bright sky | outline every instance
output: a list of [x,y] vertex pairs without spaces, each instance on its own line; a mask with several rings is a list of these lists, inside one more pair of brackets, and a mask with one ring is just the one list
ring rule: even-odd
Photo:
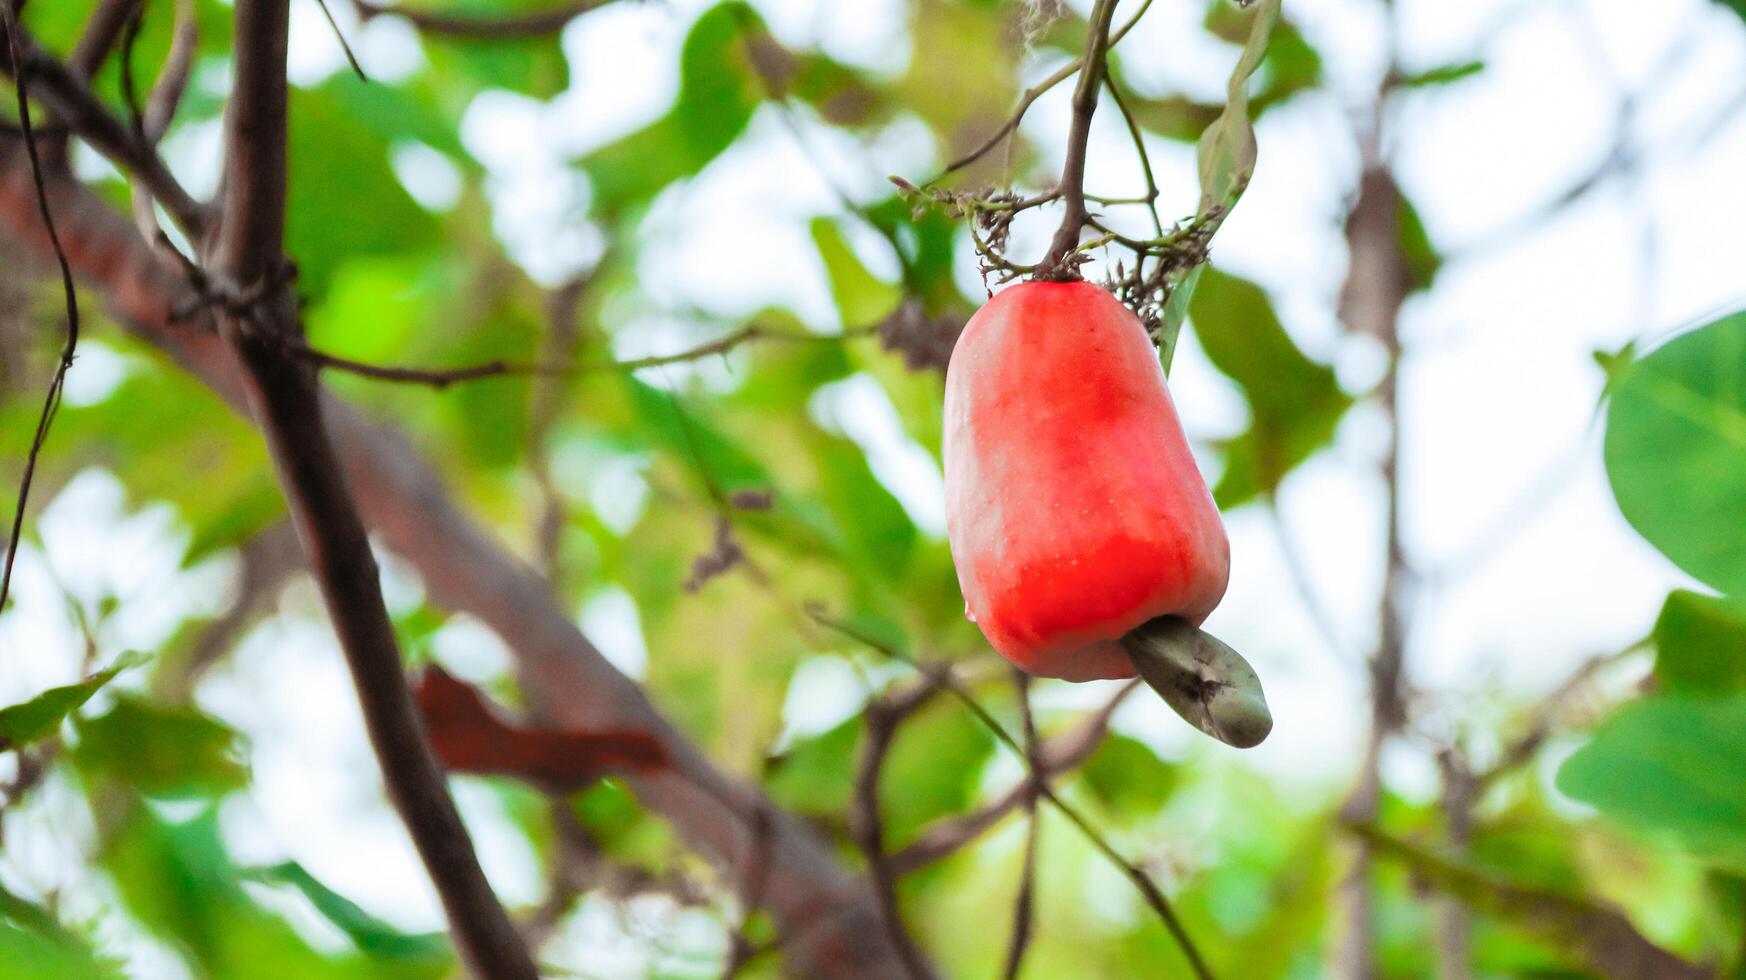
[[[1413,603],[1412,677],[1452,718],[1506,690],[1522,700],[1551,688],[1582,658],[1622,647],[1646,632],[1667,590],[1687,581],[1625,526],[1605,486],[1594,410],[1603,380],[1590,352],[1654,339],[1746,301],[1746,113],[1736,113],[1701,143],[1692,134],[1746,88],[1746,30],[1710,0],[1544,2],[1401,0],[1401,51],[1409,71],[1483,56],[1485,73],[1405,104],[1390,147],[1402,183],[1418,204],[1434,243],[1451,256],[1433,292],[1409,302],[1401,324],[1409,352],[1401,387],[1405,540],[1415,562],[1446,572]],[[1291,583],[1272,523],[1253,506],[1226,515],[1234,552],[1231,591],[1208,626],[1256,662],[1278,719],[1273,738],[1241,758],[1295,797],[1324,801],[1349,779],[1367,715],[1359,658],[1373,643],[1381,565],[1382,487],[1372,463],[1387,432],[1376,413],[1359,408],[1342,424],[1335,447],[1290,477],[1281,494],[1288,532],[1341,636],[1337,650],[1320,638]],[[249,735],[256,786],[225,805],[224,828],[244,860],[294,859],[371,911],[408,928],[438,929],[440,913],[402,831],[383,803],[340,658],[308,588],[285,596],[290,616],[261,628],[201,692],[202,703]],[[814,128],[803,151],[781,119],[764,112],[740,145],[654,208],[645,260],[684,274],[649,278],[661,304],[729,315],[780,302],[823,324],[835,316],[806,222],[840,210],[829,181],[860,195],[880,194],[884,175],[930,173],[932,148],[918,124],[899,121],[867,153]],[[498,232],[533,276],[551,283],[593,259],[598,236],[564,222],[565,205],[586,203],[587,186],[563,161],[658,116],[676,89],[674,50],[703,0],[612,5],[577,21],[565,35],[575,86],[548,106],[502,92],[483,95],[464,117],[462,136],[489,168]],[[105,649],[153,648],[187,611],[213,608],[233,570],[222,561],[177,573],[180,532],[167,511],[128,512],[112,478],[90,473],[51,504],[39,522],[52,562],[26,550],[14,610],[0,624],[0,704],[73,677],[79,644],[47,567],[78,596],[110,589],[123,599]],[[1259,126],[1260,160],[1253,184],[1214,245],[1219,263],[1270,286],[1292,336],[1357,391],[1377,378],[1382,356],[1370,340],[1341,336],[1331,313],[1345,264],[1338,223],[1356,167],[1345,104],[1307,97],[1271,113]],[[878,474],[926,530],[941,533],[939,469],[906,437],[878,386],[853,378],[820,395],[813,410],[868,449]],[[908,58],[899,0],[758,2],[782,40],[895,72]],[[90,822],[67,787],[51,786],[38,805],[9,816],[0,882],[30,895],[79,879]],[[1124,45],[1136,84],[1215,96],[1236,54],[1197,35],[1198,1],[1162,0]],[[1373,87],[1382,25],[1367,1],[1287,0],[1353,103]],[[1630,132],[1647,165],[1524,235],[1493,239],[1594,166],[1612,143],[1619,86],[1645,94]],[[1171,385],[1189,435],[1203,441],[1242,430],[1245,407],[1190,339],[1177,358]],[[491,814],[495,797],[463,779],[459,792],[491,875],[508,902],[534,901],[541,886],[533,854]],[[593,503],[614,527],[635,519],[641,489],[636,460],[558,460],[578,503]],[[590,635],[633,675],[662,651],[645,649],[632,596],[606,589],[577,611]],[[801,671],[791,698],[790,728],[815,731],[854,710],[857,687],[827,657]],[[607,952],[571,963],[603,976],[640,975],[641,955],[605,907],[589,905],[568,928]],[[1133,699],[1118,723],[1168,752],[1230,762],[1237,754],[1205,745],[1153,700]],[[417,69],[422,56],[405,26],[386,18],[348,30],[365,65],[382,77]],[[314,0],[293,2],[293,77],[311,83],[343,67]],[[462,621],[444,632],[437,653],[463,676],[491,677],[506,661],[491,633]],[[1097,187],[1138,187],[1126,134],[1100,115],[1089,159]],[[675,349],[691,339],[684,314],[623,324],[614,346],[625,356]],[[453,168],[414,145],[396,157],[405,180],[432,207],[454,198]],[[1157,140],[1152,155],[1168,197],[1186,214],[1194,195],[1189,150]],[[126,369],[92,342],[71,376],[72,397],[95,397]],[[1067,117],[1065,86],[1032,109],[1026,135],[1059,154]],[[709,924],[656,904],[636,911],[648,927],[717,943]],[[1385,761],[1397,786],[1428,792],[1434,775],[1423,752],[1400,750]],[[199,185],[214,133],[180,139],[172,163]],[[184,976],[142,937],[114,938],[145,953],[141,977]],[[1051,704],[1092,703],[1103,687],[1046,688]],[[390,563],[390,602],[415,603],[419,586]],[[1015,233],[1015,248],[1041,251],[1050,215]],[[893,269],[872,238],[858,243],[873,269]],[[966,244],[961,280],[970,296],[980,288]],[[304,909],[298,921],[330,943],[340,940]],[[734,264],[747,239],[760,241],[759,261]]]

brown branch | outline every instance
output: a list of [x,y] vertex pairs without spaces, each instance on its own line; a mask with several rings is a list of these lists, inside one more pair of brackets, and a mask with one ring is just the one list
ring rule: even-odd
[[474,16],[450,14],[369,0],[352,0],[361,20],[366,22],[380,15],[402,18],[423,33],[454,38],[487,39],[537,38],[558,33],[574,18],[608,4],[613,0],[574,0],[554,8],[507,16]]
[[76,77],[87,82],[94,78],[103,64],[113,52],[129,23],[135,19],[145,0],[101,0],[92,13],[83,32],[67,60],[67,69]]
[[1110,27],[1116,0],[1098,0],[1093,9],[1078,81],[1074,94],[1066,157],[1058,189],[1065,203],[1063,218],[1047,254],[1039,266],[1037,278],[1041,280],[1070,281],[1079,279],[1076,258],[1080,238],[1087,216],[1083,185],[1090,126],[1102,85]]
[[207,260],[215,274],[245,290],[264,289],[260,301],[245,315],[224,311],[217,317],[220,334],[246,375],[245,394],[273,460],[312,573],[322,593],[356,688],[366,728],[391,800],[406,826],[440,898],[461,960],[476,976],[513,980],[538,977],[532,958],[486,879],[440,769],[426,743],[404,675],[400,651],[381,592],[379,574],[365,527],[353,502],[322,417],[322,407],[314,371],[285,355],[276,340],[300,333],[295,297],[284,287],[282,246],[287,184],[288,85],[286,76],[288,0],[238,0],[235,10],[235,85],[227,108],[221,221]]
[[[512,555],[455,506],[434,470],[395,430],[365,421],[354,409],[331,397],[323,397],[323,417],[365,520],[384,545],[407,561],[423,578],[434,606],[472,614],[503,638],[513,655],[529,703],[556,725],[650,733],[673,761],[673,773],[626,777],[641,803],[670,822],[679,838],[726,870],[741,867],[754,846],[752,812],[772,806],[759,792],[723,774],[651,704],[645,691],[614,668],[580,632],[537,573]],[[49,184],[75,273],[101,291],[120,324],[168,354],[242,413],[248,402],[235,362],[216,335],[192,326],[176,314],[194,301],[187,283],[161,265],[128,223],[89,191],[64,179]],[[769,884],[765,906],[781,925],[789,970],[798,975],[825,978],[894,978],[906,976],[882,930],[866,882],[845,871],[832,847],[807,825],[772,808]],[[23,160],[0,143],[0,222],[16,245],[45,262],[53,258],[48,243],[28,215],[33,205]]]
[[145,185],[193,241],[202,239],[207,215],[206,209],[183,188],[154,149],[107,109],[80,78],[41,49],[20,25],[7,32],[17,46],[16,56],[3,64],[15,83],[20,72],[27,75],[33,96],[68,128],[121,169]]

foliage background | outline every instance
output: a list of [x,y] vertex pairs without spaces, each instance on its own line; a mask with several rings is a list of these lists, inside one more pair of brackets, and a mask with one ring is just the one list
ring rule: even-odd
[[[1402,611],[1412,722],[1381,749],[1381,828],[1502,880],[1617,906],[1646,937],[1691,959],[1739,970],[1746,922],[1746,512],[1746,322],[1736,319],[1658,344],[1739,304],[1746,209],[1746,27],[1736,4],[1292,2],[1254,86],[1261,156],[1253,186],[1220,235],[1171,378],[1176,400],[1233,534],[1233,588],[1209,626],[1257,663],[1278,719],[1271,741],[1243,755],[1193,736],[1148,695],[1123,704],[1106,744],[1061,786],[1166,884],[1216,966],[1240,976],[1321,976],[1347,930],[1334,897],[1354,849],[1337,816],[1364,757],[1370,712],[1365,658],[1378,642],[1382,593]],[[331,375],[334,390],[411,434],[467,508],[543,570],[589,634],[713,758],[848,845],[846,818],[861,703],[905,670],[806,621],[800,604],[818,600],[919,655],[984,665],[989,654],[963,613],[944,542],[938,459],[940,376],[861,332],[911,300],[941,330],[986,295],[963,227],[896,199],[885,175],[925,178],[1005,119],[1018,93],[1078,51],[1084,8],[963,1],[607,4],[547,39],[469,42],[420,37],[405,20],[332,4],[372,82],[352,77],[317,6],[294,2],[290,235],[312,344],[359,360],[423,366],[557,357],[593,364],[679,352],[749,325],[821,339],[760,341],[667,367],[472,382],[437,392]],[[85,341],[54,435],[13,607],[0,616],[0,703],[17,703],[137,649],[146,655],[68,722],[40,785],[5,804],[0,872],[0,958],[55,977],[103,968],[138,976],[432,976],[450,969],[435,899],[385,802],[316,593],[287,566],[277,486],[253,430],[152,350],[104,329]],[[541,962],[585,976],[714,976],[739,910],[679,840],[610,780],[571,801],[613,867],[648,871],[592,886],[555,916]],[[1193,211],[1192,140],[1216,111],[1243,29],[1234,7],[1159,0],[1114,58],[1148,138],[1167,216]],[[1033,977],[1169,975],[1181,962],[1122,879],[1044,811]],[[997,971],[1025,833],[1019,817],[903,883],[902,904],[920,945],[953,977]],[[1340,318],[1361,131],[1373,112],[1404,198],[1399,234],[1412,294],[1401,309],[1398,425],[1377,398],[1391,352]],[[999,794],[1021,771],[964,711],[941,701],[903,729],[884,779],[890,844]],[[559,851],[550,811],[533,791],[500,779],[453,780],[499,894],[522,909],[540,905]],[[56,341],[58,298],[0,253],[0,473],[14,481]],[[416,576],[385,555],[385,584],[408,651],[517,702],[502,645],[478,623],[428,607]],[[202,58],[165,154],[192,190],[211,191],[227,70],[228,7],[201,0]],[[1385,976],[1437,970],[1437,876],[1379,861],[1373,954]],[[1528,915],[1467,896],[1476,907],[1467,962],[1487,976],[1590,970],[1574,940],[1523,927]],[[1037,102],[1009,162],[997,154],[963,181],[1045,186],[1058,168],[1067,116],[1065,87]],[[1550,737],[1477,796],[1470,842],[1451,847],[1443,757],[1483,772],[1541,720]],[[1111,195],[1142,187],[1127,135],[1107,105],[1095,123],[1088,183]],[[1033,694],[1045,734],[1110,696],[1107,686],[1040,683]],[[725,518],[754,565],[683,588]],[[52,50],[70,48],[86,5],[33,3],[25,21]],[[168,46],[170,5],[151,4],[134,59],[155,66]],[[1386,576],[1389,501],[1398,501],[1404,578]],[[1015,718],[1010,687],[996,671],[979,690],[1004,719]],[[1015,228],[1014,254],[1041,253],[1050,221]],[[735,510],[721,501],[738,490],[772,490],[772,510]],[[106,164],[81,150],[74,166],[124,199]],[[1545,698],[1597,654],[1608,664],[1553,704]],[[536,7],[518,0],[476,0],[481,15]],[[118,101],[114,63],[96,87]],[[1399,468],[1378,468],[1394,434]],[[1400,81],[1374,106],[1391,63]]]

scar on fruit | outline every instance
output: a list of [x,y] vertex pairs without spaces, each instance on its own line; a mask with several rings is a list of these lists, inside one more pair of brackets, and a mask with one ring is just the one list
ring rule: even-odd
[[970,319],[951,356],[946,383],[944,448],[948,538],[969,615],[997,652],[1030,674],[1074,681],[1140,676],[1183,718],[1202,732],[1241,749],[1257,745],[1269,734],[1273,723],[1256,673],[1239,653],[1199,628],[1224,595],[1229,575],[1229,546],[1221,518],[1189,449],[1153,347],[1137,317],[1107,291],[1091,283],[1033,281],[1001,291]]

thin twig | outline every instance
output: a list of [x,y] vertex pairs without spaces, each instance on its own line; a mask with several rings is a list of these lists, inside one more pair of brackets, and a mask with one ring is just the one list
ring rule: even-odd
[[[1037,793],[1066,818],[1106,860],[1123,872],[1164,925],[1187,959],[1195,976],[1203,980],[1211,980],[1212,974],[1197,946],[1187,933],[1169,900],[1141,867],[1123,857],[1077,808],[1063,799],[1045,782],[1037,782]],[[1023,747],[953,675],[939,674],[943,687],[958,700],[1007,748],[1022,759],[1026,756]],[[887,657],[921,670],[919,663],[908,655],[842,621],[830,617],[817,605],[809,607],[808,612],[815,622],[849,637]]]
[[[1003,980],[1016,980],[1034,935],[1036,868],[1041,824],[1037,809],[1036,796],[1033,792],[1026,802],[1026,836],[1018,890],[1014,901],[1013,922],[1002,972]],[[1015,668],[1015,685],[1026,755],[1027,780],[1040,782],[1047,779],[1047,774],[1040,758],[1036,728],[1030,702],[1029,677]]]
[[335,19],[329,6],[328,0],[316,0],[318,5],[352,69],[359,80],[366,82],[370,81],[343,32]]
[[11,74],[14,79],[18,115],[41,221],[51,243],[62,279],[66,316],[65,341],[41,409],[21,478],[0,578],[0,613],[5,610],[37,463],[59,405],[66,378],[75,356],[80,334],[79,310],[71,268],[50,208],[43,171],[29,105],[28,85],[31,74],[22,57],[18,26],[10,0],[0,0],[0,28],[5,34]]
[[[1081,58],[1068,63],[1043,80],[1025,91],[1012,114],[993,135],[971,152],[951,162],[938,175],[923,183],[923,187],[931,187],[945,177],[979,160],[1017,130],[1028,110],[1038,99],[1080,69],[1085,61]],[[1109,34],[1106,49],[1116,46],[1145,14],[1153,0],[1145,0],[1133,16],[1119,28]]]
[[875,697],[862,712],[866,725],[854,785],[854,804],[850,815],[855,841],[867,860],[883,927],[909,975],[924,980],[934,975],[903,924],[896,888],[896,879],[885,844],[879,782],[884,762],[902,720],[925,704],[939,690],[938,683],[925,687],[923,695],[899,707],[884,697]]
[[[942,819],[927,829],[912,843],[892,856],[893,869],[901,876],[939,860],[963,848],[989,830],[1008,814],[1040,797],[1039,782],[1026,778],[978,810]],[[1101,707],[1089,713],[1073,728],[1044,740],[1038,753],[1042,776],[1053,779],[1081,766],[1104,740],[1113,713],[1142,682],[1136,679],[1124,685]]]
[[136,21],[145,0],[102,0],[93,11],[76,45],[67,59],[67,69],[77,77],[87,82],[96,76],[103,63],[107,60],[130,23]]

